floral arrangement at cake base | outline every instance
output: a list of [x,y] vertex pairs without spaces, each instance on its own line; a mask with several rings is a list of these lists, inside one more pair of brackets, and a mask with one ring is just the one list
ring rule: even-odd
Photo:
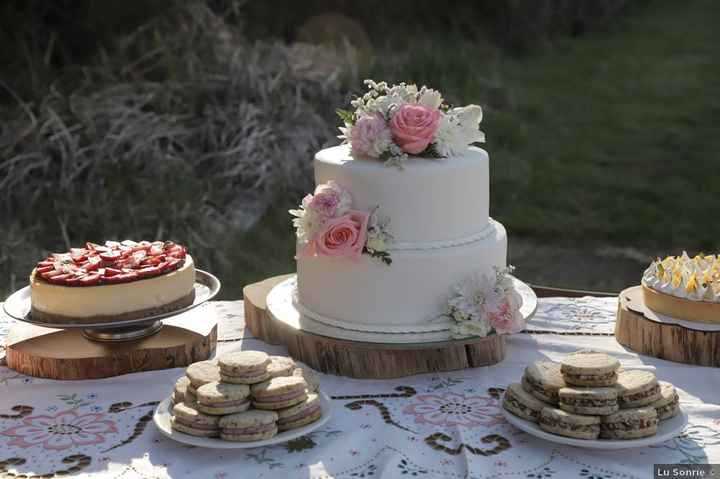
[[470,144],[485,142],[485,134],[478,129],[482,118],[482,107],[475,105],[453,108],[445,102],[440,92],[424,86],[419,88],[414,84],[402,83],[390,86],[385,82],[365,81],[369,91],[361,97],[355,99],[350,103],[354,110],[337,110],[338,114],[344,123],[339,137],[351,146],[353,156],[381,159],[389,165],[402,166],[402,162],[410,156],[440,159],[462,154]]
[[389,219],[379,215],[379,207],[374,208],[371,212],[361,211],[352,209],[352,195],[333,180],[317,186],[313,194],[308,194],[302,201],[300,208],[288,211],[292,215],[298,241],[298,256],[316,256],[339,257],[357,260],[364,253],[380,260],[389,266],[392,262],[388,249],[393,239],[389,231]]
[[485,337],[492,334],[513,334],[521,331],[525,328],[526,322],[519,310],[522,305],[522,298],[513,286],[511,274],[514,268],[510,266],[505,268],[495,268],[495,275],[489,277],[483,274],[475,274],[456,285],[447,303],[447,311],[442,317],[450,318],[453,322],[450,329],[452,339],[460,339],[472,337]]

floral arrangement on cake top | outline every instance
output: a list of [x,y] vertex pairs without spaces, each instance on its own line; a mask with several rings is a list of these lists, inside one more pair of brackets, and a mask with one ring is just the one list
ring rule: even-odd
[[357,259],[364,253],[380,260],[389,266],[392,262],[388,249],[392,241],[388,218],[379,215],[378,206],[369,212],[352,209],[352,196],[348,191],[332,180],[317,186],[313,194],[305,195],[299,208],[288,211],[294,217],[293,221],[299,245],[299,256],[324,256]]
[[470,337],[483,337],[493,334],[511,334],[524,330],[526,323],[520,311],[522,299],[514,287],[510,275],[514,269],[511,265],[503,269],[495,268],[495,274],[489,277],[484,274],[476,274],[456,285],[447,303],[447,310],[443,317],[449,317],[454,322],[451,326],[450,332],[452,339],[460,339]]
[[470,144],[485,142],[485,134],[478,129],[482,118],[482,108],[476,104],[452,109],[445,101],[439,91],[422,86],[419,90],[415,84],[402,83],[390,86],[386,83],[364,80],[369,89],[366,94],[351,101],[352,111],[336,110],[344,123],[339,138],[350,144],[352,155],[376,158],[384,161],[388,164],[400,166],[409,155],[430,158],[445,158],[462,154]]
[[692,258],[684,251],[681,256],[669,256],[663,259],[657,258],[647,269],[643,275],[643,284],[655,290],[675,296],[697,301],[720,302],[720,256],[700,254]]

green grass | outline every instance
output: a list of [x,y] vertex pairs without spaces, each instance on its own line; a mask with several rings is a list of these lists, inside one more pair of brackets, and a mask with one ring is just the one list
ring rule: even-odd
[[[453,102],[483,104],[486,112],[483,125],[492,162],[492,214],[506,225],[512,237],[584,248],[588,244],[614,244],[656,254],[689,250],[718,250],[720,234],[720,138],[716,121],[720,116],[720,96],[712,89],[720,85],[720,45],[715,28],[720,24],[720,4],[711,0],[682,2],[655,1],[629,12],[604,31],[594,31],[580,37],[559,37],[541,51],[524,57],[509,56],[478,35],[475,39],[457,34],[386,37],[384,46],[375,45],[376,63],[369,75],[379,79],[416,81],[441,88]],[[282,270],[282,260],[288,260],[285,270],[292,270],[292,244],[267,240],[291,232],[280,210],[259,223],[243,240],[260,257],[272,258],[273,270]],[[240,274],[239,283],[260,279],[266,272],[259,269]],[[528,269],[541,270],[542,257],[536,265],[528,265]]]
[[607,31],[590,33],[580,38],[559,37],[543,53],[521,58],[509,57],[478,39],[432,37],[403,65],[393,65],[394,58],[381,62],[377,74],[390,67],[393,77],[419,79],[439,86],[459,102],[477,102],[487,107],[483,124],[492,161],[492,213],[506,223],[513,233],[541,238],[599,239],[638,244],[707,249],[719,246],[720,223],[708,220],[713,205],[720,208],[720,138],[715,120],[720,112],[720,96],[711,89],[720,85],[720,45],[715,28],[720,20],[720,4],[711,1],[677,2],[663,1],[624,16]]

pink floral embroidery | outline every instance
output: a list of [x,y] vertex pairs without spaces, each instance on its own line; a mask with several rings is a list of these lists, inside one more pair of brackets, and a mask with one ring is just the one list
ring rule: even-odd
[[116,433],[117,429],[114,421],[103,419],[105,414],[88,414],[80,415],[74,410],[67,410],[54,415],[42,415],[26,417],[22,420],[22,424],[0,432],[2,435],[14,438],[8,445],[24,448],[40,445],[45,449],[54,450],[63,450],[75,446],[82,446],[100,444],[105,441],[105,434]]
[[409,405],[403,409],[403,413],[415,416],[415,423],[449,427],[457,426],[472,427],[482,426],[492,427],[505,421],[498,409],[497,400],[489,397],[477,396],[469,396],[459,393],[448,392],[443,394],[428,394],[415,396],[417,402]]

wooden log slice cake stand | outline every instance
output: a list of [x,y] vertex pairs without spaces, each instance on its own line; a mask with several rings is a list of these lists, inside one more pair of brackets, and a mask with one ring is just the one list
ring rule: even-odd
[[275,319],[268,309],[266,299],[271,290],[277,285],[291,278],[294,275],[282,275],[249,285],[243,289],[246,325],[255,337],[271,344],[280,344],[286,346],[291,356],[315,369],[326,373],[357,378],[387,379],[431,372],[448,371],[495,364],[503,360],[506,350],[504,336],[494,335],[483,338],[425,343],[397,344],[353,341],[329,337],[304,331],[298,323],[293,324]]
[[641,286],[634,286],[623,291],[619,296],[618,312],[615,330],[616,339],[622,345],[642,354],[676,362],[715,367],[720,367],[720,325],[716,325],[677,320],[661,316],[647,309],[644,302]]
[[167,312],[148,318],[123,322],[119,321],[95,325],[69,324],[60,325],[37,323],[30,314],[30,288],[26,287],[12,294],[3,305],[6,313],[17,320],[10,328],[5,343],[5,360],[8,367],[26,375],[57,380],[76,380],[105,378],[129,373],[186,366],[192,363],[210,358],[215,353],[218,333],[216,308],[204,303],[215,297],[221,287],[218,279],[207,272],[196,270],[195,294],[193,304],[179,310]]
[[[98,342],[86,338],[81,329],[52,329],[19,322],[11,328],[6,339],[6,359],[8,367],[28,376],[62,380],[96,379],[143,371],[181,367],[209,358],[214,354],[217,338],[217,323],[198,331],[182,325],[183,320],[173,324],[166,324],[155,334],[141,339],[119,342]],[[200,308],[184,314],[191,315],[185,321],[197,320],[206,308]]]

